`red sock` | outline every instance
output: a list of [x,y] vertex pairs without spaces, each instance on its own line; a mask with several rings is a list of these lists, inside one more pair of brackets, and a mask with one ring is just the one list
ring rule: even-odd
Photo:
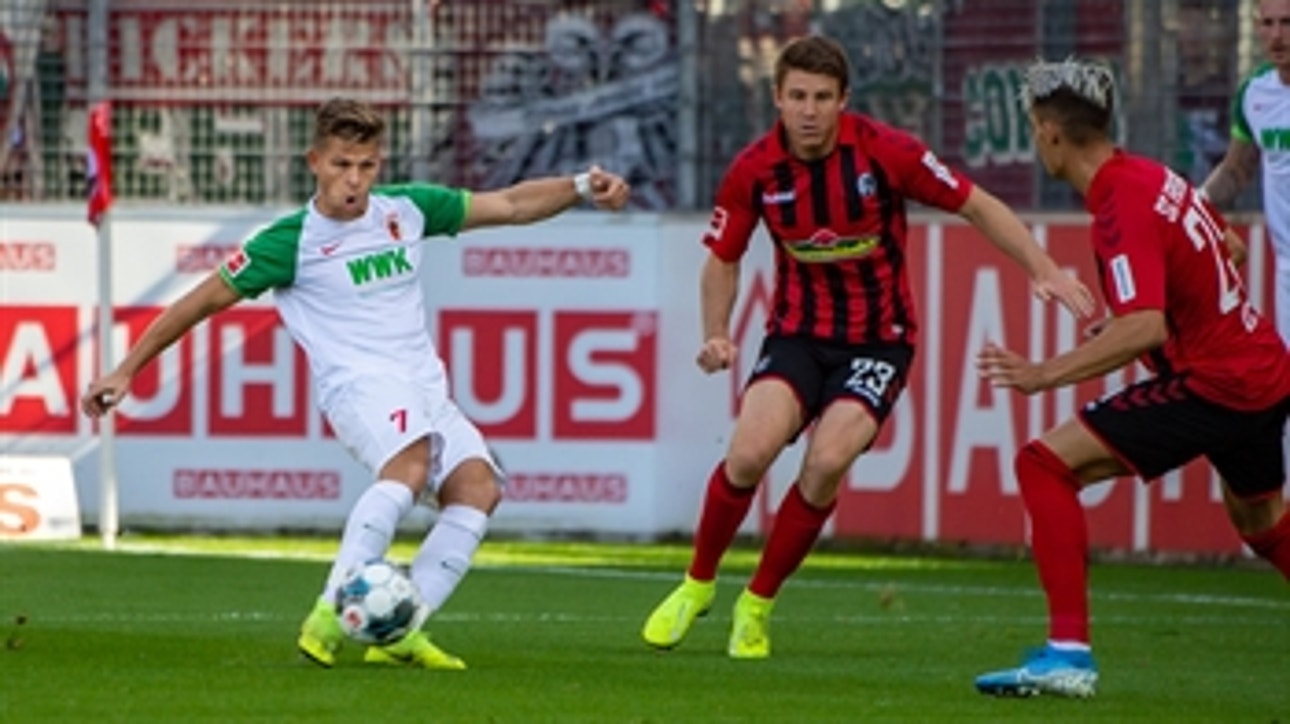
[[752,503],[756,488],[738,488],[731,484],[726,474],[724,460],[717,464],[709,479],[704,502],[694,540],[693,556],[688,572],[691,578],[701,581],[712,581],[715,577],[718,564],[733,540]]
[[1078,498],[1079,482],[1073,471],[1047,447],[1038,441],[1032,441],[1019,452],[1015,461],[1015,470],[1024,504],[1031,520],[1033,557],[1048,601],[1050,625],[1049,640],[1090,642],[1087,582],[1087,528],[1083,507]]
[[1280,519],[1272,528],[1250,536],[1242,536],[1244,540],[1254,552],[1271,563],[1290,582],[1290,510],[1282,515]]
[[823,508],[814,507],[804,499],[798,486],[794,484],[785,496],[779,508],[753,578],[748,587],[751,592],[765,598],[773,598],[786,579],[797,569],[809,552],[818,538],[822,528],[836,506],[834,502]]

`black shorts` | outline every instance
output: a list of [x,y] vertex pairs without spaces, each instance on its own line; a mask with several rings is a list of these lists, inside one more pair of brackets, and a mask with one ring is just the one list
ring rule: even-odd
[[1290,412],[1290,399],[1263,411],[1247,411],[1231,409],[1199,397],[1187,388],[1185,376],[1156,378],[1140,382],[1088,404],[1080,413],[1081,420],[1112,452],[1144,480],[1151,480],[1202,455],[1210,462],[1238,497],[1254,497],[1279,491],[1285,481],[1283,437],[1287,416]]
[[746,384],[768,378],[781,379],[793,389],[802,408],[804,427],[810,424],[834,400],[845,398],[857,400],[865,406],[880,426],[888,416],[905,385],[915,352],[910,345],[895,343],[875,343],[856,345],[839,344],[805,337],[770,335],[763,341],[758,359]]

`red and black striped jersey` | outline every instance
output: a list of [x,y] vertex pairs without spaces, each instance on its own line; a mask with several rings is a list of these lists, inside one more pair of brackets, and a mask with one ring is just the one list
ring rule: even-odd
[[1186,180],[1158,162],[1119,150],[1097,170],[1086,193],[1086,209],[1095,216],[1090,230],[1104,296],[1112,313],[1119,316],[1142,310],[1160,310],[1165,316],[1169,335],[1162,346],[1144,355],[1141,361],[1152,371],[1187,375],[1186,385],[1203,398],[1235,409],[1254,410],[1270,408],[1290,395],[1290,355],[1272,323],[1252,307],[1241,279],[1228,253],[1223,233],[1227,226],[1222,216]]
[[840,116],[836,148],[824,158],[806,162],[792,156],[781,124],[743,149],[728,169],[718,191],[710,225],[702,240],[716,257],[731,263],[741,258],[759,221],[764,221],[775,246],[776,279],[772,310],[767,323],[767,333],[805,336],[851,344],[875,341],[915,341],[917,320],[908,278],[906,255],[907,231],[906,198],[953,213],[961,209],[973,185],[967,178],[946,166],[918,138],[851,111]]

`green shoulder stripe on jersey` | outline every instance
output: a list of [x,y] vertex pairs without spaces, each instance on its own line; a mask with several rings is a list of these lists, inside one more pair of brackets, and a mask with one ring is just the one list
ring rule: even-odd
[[421,183],[409,183],[407,184],[378,186],[373,189],[373,193],[393,197],[403,197],[408,199],[414,204],[424,217],[424,226],[419,236],[426,237],[441,235],[455,236],[461,229],[464,222],[471,194],[463,189],[451,188],[435,184]]
[[281,217],[253,234],[243,245],[241,251],[220,268],[220,274],[229,285],[245,298],[255,298],[268,289],[289,286],[294,282],[301,234],[306,211],[302,210]]
[[1249,143],[1254,143],[1254,135],[1243,109],[1245,95],[1252,81],[1275,70],[1275,66],[1270,62],[1265,62],[1257,67],[1243,79],[1233,100],[1231,108],[1232,123],[1230,133],[1232,138]]

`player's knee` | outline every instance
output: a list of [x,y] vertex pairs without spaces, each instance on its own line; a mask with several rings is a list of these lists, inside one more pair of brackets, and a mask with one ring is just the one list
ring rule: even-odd
[[466,505],[490,514],[501,501],[503,491],[492,466],[481,460],[472,459],[463,463],[445,479],[438,496],[441,507],[452,505]]
[[757,485],[764,475],[775,455],[745,446],[738,448],[732,448],[728,453],[725,460],[726,474],[732,485],[739,487],[751,487]]
[[1067,464],[1040,440],[1031,440],[1019,450],[1014,459],[1014,470],[1020,491],[1024,499],[1032,488],[1041,481],[1055,478],[1071,483],[1073,487],[1079,488],[1077,476],[1071,467]]

